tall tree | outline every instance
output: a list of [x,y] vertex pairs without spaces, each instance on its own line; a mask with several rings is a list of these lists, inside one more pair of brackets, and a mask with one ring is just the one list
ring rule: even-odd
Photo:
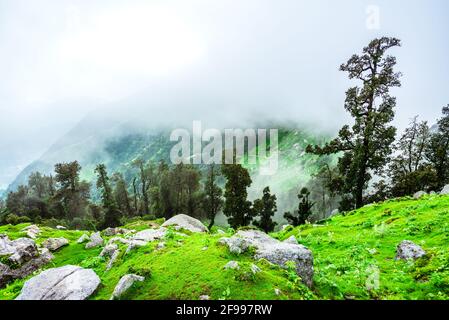
[[214,164],[211,164],[208,171],[207,178],[204,189],[205,189],[205,196],[203,202],[203,206],[207,216],[210,221],[209,225],[209,229],[211,229],[215,222],[215,218],[221,208],[223,204],[222,194],[223,194],[222,190],[216,183],[217,177],[219,174],[216,170]]
[[256,199],[253,206],[255,213],[260,219],[253,222],[253,224],[263,230],[267,233],[273,231],[277,223],[272,220],[272,219],[277,209],[276,200],[276,195],[271,195],[269,187],[268,186],[263,189],[263,195],[261,199]]
[[60,163],[55,165],[55,173],[56,171],[55,179],[58,185],[58,188],[53,198],[59,203],[55,205],[62,210],[59,215],[66,218],[71,219],[78,216],[79,217],[84,215],[86,211],[88,203],[90,186],[86,181],[80,181],[79,175],[81,167],[77,161],[75,161],[68,163]]
[[117,172],[112,175],[111,180],[114,184],[113,193],[115,202],[116,202],[119,208],[122,212],[126,212],[129,216],[133,215],[134,212],[131,206],[131,205],[127,188],[127,186],[122,174]]
[[222,166],[222,174],[227,180],[225,186],[225,202],[223,212],[226,217],[228,217],[228,223],[234,228],[236,228],[249,225],[253,219],[254,213],[251,207],[251,202],[247,200],[247,188],[251,185],[252,181],[247,169],[246,169],[239,164],[227,164]]
[[339,132],[338,137],[322,147],[318,146],[308,146],[307,151],[318,155],[343,152],[342,156],[339,160],[339,169],[343,181],[341,193],[346,196],[346,200],[350,200],[350,206],[358,208],[364,205],[364,192],[368,186],[372,172],[377,173],[384,167],[391,152],[391,145],[394,141],[396,129],[390,124],[394,117],[394,108],[397,100],[389,94],[390,88],[400,86],[400,73],[394,72],[393,68],[396,63],[395,57],[386,55],[386,51],[394,47],[400,46],[400,39],[383,37],[370,42],[361,55],[353,55],[346,64],[341,65],[340,70],[348,72],[349,78],[360,82],[360,86],[354,86],[346,92],[345,108],[355,120],[352,127],[345,125]]
[[427,122],[418,122],[415,116],[408,127],[395,145],[395,149],[399,152],[392,160],[387,171],[391,181],[391,190],[392,196],[397,197],[412,194],[420,190],[428,189],[432,186],[435,179],[435,173],[425,160],[425,152],[431,136]]
[[438,121],[438,126],[437,131],[431,137],[430,142],[425,152],[427,160],[431,163],[436,172],[437,179],[436,186],[440,190],[445,184],[449,182],[449,105],[448,105],[442,109],[443,116]]
[[95,170],[97,174],[97,188],[100,190],[102,199],[102,204],[106,212],[105,211],[104,223],[103,227],[116,227],[120,225],[120,213],[116,202],[113,197],[109,178],[104,164],[98,164]]
[[304,224],[312,213],[312,209],[315,203],[309,200],[310,195],[310,191],[305,187],[301,189],[301,190],[298,196],[299,201],[298,210],[292,214],[293,213],[287,212],[284,214],[284,218],[293,226],[298,226]]

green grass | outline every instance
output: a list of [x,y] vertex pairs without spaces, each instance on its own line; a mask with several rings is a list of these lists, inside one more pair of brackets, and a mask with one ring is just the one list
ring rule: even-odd
[[[156,250],[157,241],[125,254],[125,247],[121,244],[121,255],[110,271],[105,271],[108,259],[98,258],[101,248],[86,250],[83,245],[75,242],[83,232],[70,230],[64,231],[42,227],[37,244],[49,237],[64,237],[70,240],[70,244],[55,253],[55,258],[46,268],[72,264],[94,269],[101,279],[101,285],[91,299],[109,299],[120,277],[128,273],[136,273],[146,276],[145,282],[135,284],[122,299],[198,299],[200,295],[208,295],[214,299],[449,299],[449,196],[427,196],[419,200],[405,198],[372,205],[335,217],[321,225],[307,225],[271,234],[282,241],[294,234],[300,243],[312,250],[314,257],[314,288],[310,290],[300,283],[292,270],[284,270],[265,261],[255,261],[247,254],[238,256],[229,253],[226,247],[219,245],[218,240],[224,235],[216,234],[192,234],[184,237],[170,231],[164,249]],[[415,262],[398,261],[394,260],[397,245],[404,239],[413,241],[423,247],[428,254]],[[0,291],[0,299],[15,299],[27,278],[13,282]],[[12,240],[25,235],[21,231],[27,224],[0,226],[0,233],[7,233]],[[379,286],[369,290],[366,284],[373,270],[379,270]],[[135,221],[125,227],[139,230],[148,228],[149,221]],[[241,266],[240,270],[224,270],[223,266],[231,260],[237,260]],[[250,267],[253,262],[263,271],[255,275],[250,272]],[[279,297],[273,291],[278,288],[282,293]]]

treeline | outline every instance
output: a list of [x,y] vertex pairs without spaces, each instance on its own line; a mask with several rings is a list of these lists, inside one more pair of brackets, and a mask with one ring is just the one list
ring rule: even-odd
[[[58,224],[79,229],[102,229],[121,225],[134,218],[152,219],[161,218],[168,219],[175,215],[183,213],[203,220],[207,220],[210,228],[214,225],[216,215],[221,211],[226,215],[231,226],[236,227],[248,225],[252,222],[267,231],[273,231],[275,224],[271,219],[276,211],[276,197],[270,194],[269,187],[265,188],[262,198],[251,202],[247,200],[247,189],[252,182],[247,170],[238,164],[218,167],[214,165],[209,166],[204,178],[198,168],[192,165],[169,165],[162,161],[157,164],[151,161],[144,161],[139,159],[131,163],[135,170],[135,176],[128,184],[120,173],[108,174],[106,166],[102,164],[97,165],[95,172],[97,177],[96,186],[102,200],[95,204],[91,199],[91,184],[80,179],[81,167],[77,161],[65,163],[56,164],[54,175],[44,175],[38,172],[31,174],[26,185],[20,186],[17,190],[8,194],[0,218],[0,224],[30,222],[53,226]],[[226,179],[225,192],[219,187],[218,179]]]

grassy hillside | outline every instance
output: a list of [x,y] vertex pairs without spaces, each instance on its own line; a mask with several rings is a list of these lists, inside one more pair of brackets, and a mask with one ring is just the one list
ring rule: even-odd
[[[65,237],[70,240],[70,245],[55,253],[55,258],[47,267],[72,264],[95,269],[103,284],[91,299],[108,299],[120,277],[127,273],[135,273],[147,276],[143,283],[138,283],[126,294],[125,299],[198,299],[200,295],[207,294],[213,299],[449,299],[449,196],[430,195],[418,200],[405,198],[372,205],[331,219],[321,225],[308,225],[295,228],[290,227],[271,236],[283,240],[293,235],[313,252],[315,273],[312,291],[300,284],[295,273],[261,261],[253,261],[249,255],[234,255],[216,242],[225,235],[214,232],[210,234],[190,234],[182,236],[170,231],[165,239],[166,247],[158,250],[156,241],[148,245],[122,255],[110,271],[105,271],[107,261],[98,258],[101,248],[86,250],[83,244],[77,244],[76,240],[82,235],[83,231],[62,231],[43,227],[37,242],[41,242],[49,237]],[[427,255],[414,262],[398,261],[394,260],[397,245],[404,239],[411,240],[423,247]],[[0,299],[13,299],[18,295],[25,280],[17,280],[0,291]],[[25,235],[20,231],[26,224],[0,227],[0,233],[7,233],[12,240]],[[368,290],[366,284],[375,269],[379,269],[379,287]],[[223,270],[223,266],[232,259],[240,262],[241,270]],[[149,222],[138,221],[124,227],[139,230],[149,228]],[[254,276],[250,271],[250,263],[254,263],[263,270]],[[282,293],[276,296],[275,289],[279,289]],[[227,230],[228,236],[232,234],[233,230]]]

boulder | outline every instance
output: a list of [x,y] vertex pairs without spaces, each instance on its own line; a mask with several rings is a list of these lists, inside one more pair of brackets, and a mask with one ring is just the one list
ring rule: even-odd
[[288,261],[293,261],[296,266],[296,272],[305,284],[310,287],[312,286],[313,270],[313,257],[312,252],[303,245],[282,242],[273,238],[261,231],[255,230],[242,230],[237,232],[233,237],[220,239],[219,243],[227,245],[230,251],[236,253],[241,253],[247,250],[251,247],[255,249],[254,259],[265,259],[272,263],[285,268]]
[[106,236],[115,236],[121,234],[125,234],[129,232],[129,230],[122,228],[117,227],[115,228],[108,228],[103,231],[103,234]]
[[45,240],[42,244],[43,246],[51,251],[55,251],[59,249],[64,246],[68,245],[69,243],[70,242],[66,239],[62,237],[60,238],[49,238]]
[[240,269],[240,267],[237,261],[230,261],[222,268],[227,269],[238,269],[236,270]]
[[107,244],[103,249],[100,254],[100,257],[109,256],[107,257],[112,257],[113,253],[117,250],[118,250],[118,248],[117,244],[111,243],[113,244]]
[[0,257],[5,256],[9,257],[7,259],[10,264],[15,266],[19,266],[28,261],[38,256],[39,254],[37,247],[33,239],[27,238],[20,238],[12,241],[6,236],[2,236],[0,239]]
[[80,244],[90,240],[90,238],[87,234],[83,234],[77,241],[78,244]]
[[132,238],[132,240],[137,240],[141,241],[150,242],[155,240],[162,239],[165,235],[167,231],[167,229],[163,227],[162,227],[158,229],[146,229],[142,231],[136,233]]
[[340,212],[339,209],[335,209],[333,210],[332,210],[329,216],[329,217],[333,217],[337,215],[339,215]]
[[85,248],[88,249],[103,245],[104,240],[103,239],[100,234],[100,232],[96,232],[91,235],[89,240],[91,240],[86,244]]
[[411,241],[407,240],[403,240],[397,247],[396,255],[395,259],[398,260],[402,259],[403,260],[415,260],[425,255],[427,253],[418,245],[417,245]]
[[15,300],[84,300],[91,296],[100,284],[100,279],[92,269],[86,269],[76,266],[68,265],[63,267],[48,269],[42,272],[38,275],[25,282],[25,283],[20,294]]
[[22,231],[25,231],[28,237],[34,239],[37,237],[40,232],[40,230],[38,226],[36,225],[30,225],[30,226],[23,228]]
[[166,221],[162,224],[162,227],[165,227],[173,225],[178,229],[184,229],[188,230],[192,232],[207,232],[208,230],[206,226],[200,221],[187,215],[183,214],[180,214],[173,217]]
[[441,189],[440,195],[449,195],[449,183],[447,186],[446,184],[442,190]]
[[131,288],[133,284],[137,281],[141,282],[145,280],[145,278],[144,277],[133,274],[127,274],[122,277],[119,281],[115,288],[111,297],[111,300],[120,299],[120,298],[125,292]]
[[293,236],[291,236],[287,239],[286,239],[282,242],[287,243],[294,244],[298,244],[298,242],[295,236],[291,235]]
[[110,259],[106,267],[106,271],[108,271],[110,270],[117,259],[120,253],[120,250],[116,249],[118,250],[115,250],[112,254]]
[[61,230],[67,230],[67,228],[63,226],[59,225],[58,226],[57,224],[56,229]]
[[427,193],[423,191],[420,191],[416,192],[413,196],[413,198],[417,200],[424,196],[425,195],[427,195]]
[[24,264],[17,268],[12,268],[4,264],[0,263],[0,288],[2,288],[12,281],[16,279],[20,279],[28,276],[49,262],[55,257],[50,253],[48,249],[45,248],[41,251],[39,256],[29,261],[24,263]]
[[208,295],[201,295],[199,298],[199,300],[210,300],[210,296]]

